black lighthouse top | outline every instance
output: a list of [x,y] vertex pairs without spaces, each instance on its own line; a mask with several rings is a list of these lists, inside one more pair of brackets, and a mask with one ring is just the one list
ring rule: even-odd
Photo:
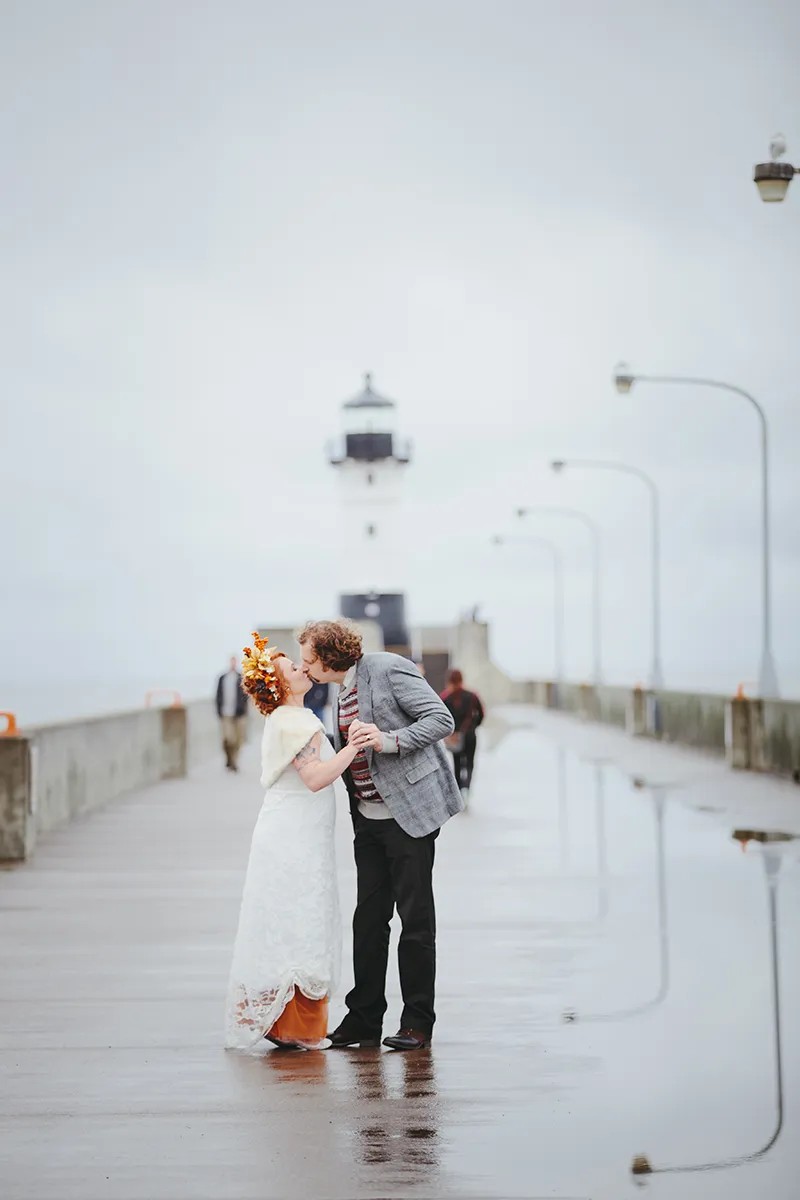
[[343,441],[330,451],[329,462],[339,467],[345,463],[367,465],[382,463],[404,465],[410,461],[410,448],[407,442],[401,441],[396,435],[394,412],[397,404],[373,390],[371,373],[364,376],[364,388],[359,394],[342,405],[345,426]]

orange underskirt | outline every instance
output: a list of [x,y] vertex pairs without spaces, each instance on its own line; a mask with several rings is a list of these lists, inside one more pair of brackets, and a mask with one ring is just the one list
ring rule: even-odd
[[296,988],[294,993],[281,1015],[269,1031],[269,1035],[283,1041],[315,1041],[326,1037],[328,1029],[328,999],[310,1000]]

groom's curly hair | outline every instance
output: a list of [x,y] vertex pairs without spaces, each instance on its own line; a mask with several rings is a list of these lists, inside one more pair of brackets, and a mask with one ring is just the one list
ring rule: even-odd
[[300,645],[310,645],[318,659],[326,669],[334,671],[346,671],[363,656],[363,641],[362,636],[355,624],[343,619],[332,621],[310,621],[297,633],[297,639]]

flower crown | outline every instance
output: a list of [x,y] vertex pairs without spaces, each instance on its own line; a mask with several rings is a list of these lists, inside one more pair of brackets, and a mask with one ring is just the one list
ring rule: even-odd
[[261,637],[255,630],[252,635],[254,648],[248,646],[244,648],[242,664],[243,674],[246,678],[261,677],[269,690],[275,698],[279,698],[279,690],[274,662],[275,658],[283,656],[281,651],[276,647],[268,645],[268,639]]

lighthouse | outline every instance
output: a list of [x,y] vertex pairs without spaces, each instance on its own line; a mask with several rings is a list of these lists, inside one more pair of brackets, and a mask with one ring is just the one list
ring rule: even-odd
[[[375,516],[375,510],[398,499],[402,474],[411,461],[411,444],[399,438],[396,431],[396,403],[373,390],[371,374],[364,375],[364,388],[359,394],[342,405],[343,433],[330,447],[329,461],[339,472],[343,499],[348,503],[363,506],[368,515]],[[369,535],[376,536],[377,528]]]
[[329,445],[328,461],[337,472],[342,506],[342,585],[340,605],[342,615],[356,620],[366,618],[377,622],[382,627],[386,649],[409,654],[409,632],[406,624],[404,586],[405,543],[404,530],[398,519],[403,479],[412,458],[410,442],[397,434],[397,404],[374,390],[370,373],[365,374],[363,391],[341,405],[342,433]]

